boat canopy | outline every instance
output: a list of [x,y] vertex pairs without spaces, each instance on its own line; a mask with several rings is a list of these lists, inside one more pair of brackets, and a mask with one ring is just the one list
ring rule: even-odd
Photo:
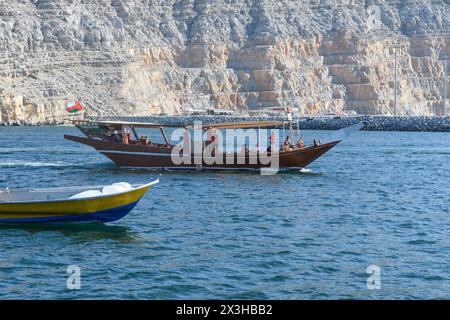
[[112,128],[120,128],[124,126],[130,126],[138,128],[150,128],[173,127],[187,127],[184,125],[170,125],[170,126],[162,124],[154,123],[135,122],[117,121],[106,121],[86,120],[73,120],[74,125],[87,125],[91,124],[96,125],[101,125],[106,126]]
[[[83,127],[91,125],[104,126],[110,129],[115,130],[121,129],[124,126],[128,126],[138,128],[161,128],[165,127],[172,128],[194,128],[194,123],[185,124],[181,124],[167,125],[159,123],[132,122],[120,121],[108,121],[86,120],[73,120],[73,123],[78,126],[83,126]],[[221,122],[203,123],[202,126],[203,130],[213,129],[230,129],[247,128],[270,127],[274,127],[281,126],[287,122],[279,121],[241,121],[239,122]]]
[[203,125],[203,129],[208,129],[212,128],[217,129],[230,129],[247,128],[270,127],[274,127],[281,126],[286,122],[280,121],[245,121],[241,122],[227,122],[211,123],[205,124]]

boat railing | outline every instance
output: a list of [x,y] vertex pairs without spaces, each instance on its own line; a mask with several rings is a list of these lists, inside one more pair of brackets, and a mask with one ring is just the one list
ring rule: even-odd
[[[0,193],[18,193],[25,192],[29,193],[32,192],[36,193],[43,192],[43,193],[48,192],[66,192],[82,190],[86,190],[101,189],[108,185],[97,185],[93,186],[75,186],[61,187],[39,188],[19,188],[9,189],[11,188],[0,189]],[[141,186],[144,184],[134,184],[132,185],[131,185],[133,189]]]

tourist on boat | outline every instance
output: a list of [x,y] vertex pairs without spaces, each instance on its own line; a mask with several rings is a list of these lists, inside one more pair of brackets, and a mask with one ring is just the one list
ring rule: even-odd
[[139,139],[139,143],[143,145],[150,145],[152,144],[150,139],[146,136],[140,136]]
[[274,132],[273,131],[269,137],[269,146],[267,148],[267,152],[271,152],[272,150],[272,144],[275,144],[276,142],[276,136]]
[[207,137],[205,141],[204,142],[204,148],[205,148],[209,145],[213,143],[216,143],[216,139],[217,135],[216,130],[212,129],[208,129],[210,130],[207,130]]
[[272,148],[272,144],[276,143],[272,141],[273,140],[269,138],[269,144],[267,148],[267,152],[271,152],[273,147]]
[[303,148],[305,147],[302,137],[299,137],[297,144],[298,149],[299,148]]
[[122,143],[125,144],[129,144],[131,136],[128,132],[127,129],[124,129],[122,135]]
[[206,140],[205,140],[203,144],[204,145],[204,149],[205,148],[209,145],[213,143],[214,143],[215,139],[215,136],[209,135]]
[[316,145],[316,147],[319,146],[320,146],[320,140],[315,140],[314,138],[313,142],[315,147]]
[[[276,149],[276,145],[278,144],[271,142],[273,141],[269,141],[269,144],[267,148],[267,152],[272,152],[273,150],[277,150],[275,149],[273,149],[275,145],[275,147]],[[282,148],[283,147],[279,148],[282,149]]]
[[284,142],[284,146],[287,148],[289,147],[291,143],[290,142],[290,137],[288,136],[287,135]]
[[122,139],[117,130],[116,129],[113,133],[112,138],[113,142],[116,142],[121,143],[122,141]]
[[293,147],[291,143],[290,138],[289,136],[286,136],[286,138],[283,144],[282,148],[285,152],[286,151],[292,150],[292,146]]
[[211,136],[210,140],[208,144],[208,145],[212,145],[211,148],[211,155],[214,156],[215,156],[215,154],[217,146],[216,140],[216,136],[212,135],[214,136]]

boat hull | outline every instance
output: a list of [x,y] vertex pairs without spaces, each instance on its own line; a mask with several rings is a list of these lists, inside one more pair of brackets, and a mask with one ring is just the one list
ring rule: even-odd
[[33,223],[52,222],[83,222],[92,221],[109,222],[117,220],[128,214],[134,207],[151,186],[150,184],[132,191],[114,195],[92,198],[79,199],[56,201],[21,202],[9,203],[0,203],[0,223],[8,223],[29,222]]
[[[166,147],[147,146],[135,145],[130,145],[70,135],[63,135],[66,139],[81,143],[92,147],[107,157],[119,166],[128,167],[179,170],[258,170],[262,168],[269,168],[271,164],[263,163],[257,156],[252,162],[251,155],[246,155],[244,163],[239,163],[237,155],[235,153],[232,161],[227,161],[225,154],[221,160],[209,165],[207,159],[201,159],[198,162],[192,155],[190,164],[175,164],[172,160],[171,155],[172,147]],[[341,141],[335,141],[317,146],[312,146],[279,153],[278,166],[279,170],[297,170],[305,167],[328,151]]]

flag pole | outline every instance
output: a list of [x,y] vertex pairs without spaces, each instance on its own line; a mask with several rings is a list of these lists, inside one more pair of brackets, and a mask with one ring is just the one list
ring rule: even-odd
[[89,108],[88,107],[87,109],[85,105],[81,103],[81,100],[78,96],[77,99],[80,104],[83,108],[85,112],[83,114],[83,119],[86,119],[86,116],[88,116],[88,112]]

